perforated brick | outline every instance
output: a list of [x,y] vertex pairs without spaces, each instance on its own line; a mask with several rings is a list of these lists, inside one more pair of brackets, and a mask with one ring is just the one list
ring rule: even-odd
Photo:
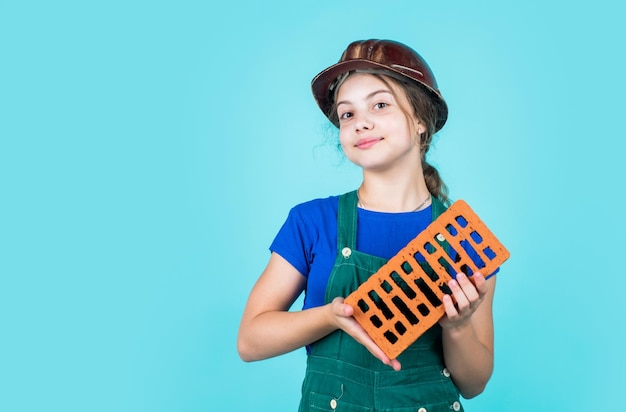
[[345,303],[354,307],[354,317],[389,358],[394,359],[431,327],[441,319],[445,312],[442,300],[444,293],[450,293],[447,283],[458,273],[462,272],[470,276],[479,271],[484,275],[489,275],[511,256],[506,249],[473,211],[466,202],[459,200],[454,203],[404,248],[345,299]]

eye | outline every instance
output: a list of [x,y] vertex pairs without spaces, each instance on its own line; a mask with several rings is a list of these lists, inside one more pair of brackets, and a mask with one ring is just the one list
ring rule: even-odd
[[374,105],[375,110],[376,109],[382,109],[388,106],[389,106],[389,104],[385,102],[379,102]]
[[340,120],[344,120],[349,118],[353,116],[353,114],[354,113],[350,112],[339,113],[339,118]]

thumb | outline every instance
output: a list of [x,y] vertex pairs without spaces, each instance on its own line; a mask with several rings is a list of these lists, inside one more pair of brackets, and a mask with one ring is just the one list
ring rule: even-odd
[[354,309],[349,305],[344,303],[344,298],[340,297],[337,297],[332,300],[333,305],[333,309],[336,314],[340,316],[342,316],[349,317],[353,315],[354,311]]

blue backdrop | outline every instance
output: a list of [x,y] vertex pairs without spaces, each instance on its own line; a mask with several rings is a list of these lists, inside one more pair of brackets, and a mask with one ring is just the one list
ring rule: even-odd
[[620,264],[626,228],[620,193],[624,184],[624,26],[619,2],[525,1],[510,5],[494,0],[430,2],[408,1],[225,2],[218,6],[204,1],[0,1],[0,411],[295,411],[306,360],[303,350],[249,365],[238,359],[235,346],[238,323],[249,291],[268,260],[268,246],[292,205],[316,197],[342,193],[358,186],[360,175],[333,147],[333,135],[310,95],[310,79],[338,58],[347,44],[355,39],[390,38],[410,44],[430,62],[450,109],[449,122],[436,138],[432,156],[455,198],[467,200],[513,255],[500,272],[495,300],[496,369],[485,394],[464,404],[468,411],[614,410],[626,385],[623,326],[625,283]]

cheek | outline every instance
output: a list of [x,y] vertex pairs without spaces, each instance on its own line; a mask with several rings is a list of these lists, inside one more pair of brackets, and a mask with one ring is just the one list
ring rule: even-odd
[[353,160],[354,150],[353,144],[352,144],[350,139],[344,134],[340,131],[339,136],[339,143],[343,153],[349,160]]
[[341,146],[341,147],[345,152],[346,147],[348,144],[348,140],[349,140],[345,133],[341,131],[341,128],[339,131],[339,142]]

